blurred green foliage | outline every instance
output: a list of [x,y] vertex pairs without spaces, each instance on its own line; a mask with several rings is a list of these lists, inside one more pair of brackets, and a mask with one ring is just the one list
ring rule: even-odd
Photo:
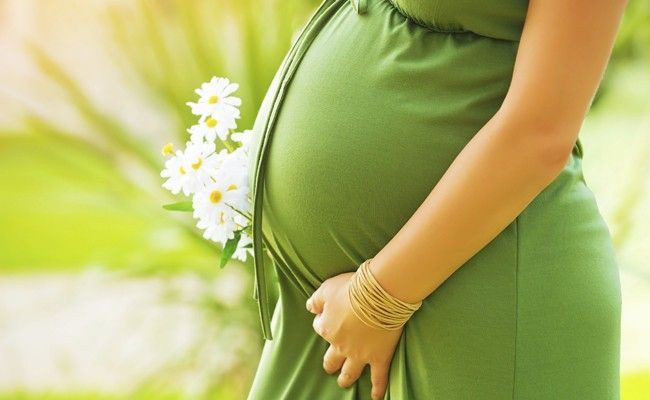
[[650,392],[650,370],[644,370],[635,373],[631,373],[623,376],[621,383],[621,398],[624,400],[646,400]]
[[[0,210],[0,221],[7,234],[0,242],[0,266],[3,272],[21,272],[48,269],[75,269],[95,265],[155,273],[194,269],[209,273],[216,272],[220,248],[202,238],[189,215],[174,215],[161,209],[162,204],[178,199],[160,188],[162,181],[158,175],[164,161],[159,154],[159,141],[175,137],[177,143],[187,140],[186,128],[197,121],[184,102],[194,100],[194,89],[214,75],[228,77],[241,85],[237,93],[243,100],[240,130],[251,126],[262,98],[294,35],[304,22],[316,3],[312,0],[247,0],[229,1],[138,0],[112,3],[104,11],[100,22],[111,35],[107,48],[114,65],[107,67],[117,69],[132,82],[134,92],[141,92],[175,123],[155,141],[145,138],[118,116],[110,114],[93,101],[81,81],[41,44],[29,42],[24,46],[45,79],[55,86],[62,100],[73,106],[78,118],[89,128],[84,133],[27,110],[23,129],[16,131],[0,130],[0,165],[12,190],[3,195],[8,206]],[[125,157],[130,166],[123,167]]]
[[616,44],[612,56],[612,63],[616,64],[626,62],[642,63],[646,65],[650,65],[650,0],[629,0],[617,38]]

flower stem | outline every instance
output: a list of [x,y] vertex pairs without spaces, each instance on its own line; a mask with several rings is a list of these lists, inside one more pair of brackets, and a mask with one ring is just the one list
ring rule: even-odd
[[250,214],[249,216],[249,213],[245,213],[233,206],[227,203],[226,204],[227,206],[236,212],[240,214],[249,220],[253,219],[252,218]]

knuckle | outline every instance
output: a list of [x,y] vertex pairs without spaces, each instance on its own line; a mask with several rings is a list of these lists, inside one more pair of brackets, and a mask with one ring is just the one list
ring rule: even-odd
[[331,339],[331,330],[327,326],[327,321],[324,314],[319,314],[314,317],[312,324],[313,328],[319,335],[325,339]]
[[378,367],[382,367],[388,364],[391,360],[384,355],[374,354],[372,354],[368,357],[371,364]]
[[387,382],[387,380],[385,376],[383,375],[379,376],[378,376],[371,379],[372,384],[375,386],[379,387],[383,387]]
[[329,336],[329,329],[321,325],[319,334],[324,338]]

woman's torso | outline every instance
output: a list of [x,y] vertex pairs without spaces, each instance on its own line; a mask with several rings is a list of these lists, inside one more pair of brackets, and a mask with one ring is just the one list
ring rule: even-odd
[[[370,378],[366,372],[350,390],[339,389],[335,376],[327,376],[322,369],[322,357],[327,345],[310,329],[312,316],[304,308],[304,300],[328,277],[354,270],[364,259],[374,256],[399,230],[421,204],[462,149],[500,107],[511,80],[527,4],[523,1],[474,1],[356,0],[364,13],[358,13],[349,0],[326,0],[311,25],[318,28],[291,79],[286,81],[277,73],[254,124],[253,155],[260,151],[264,132],[270,136],[264,153],[262,227],[278,262],[281,299],[274,315],[274,341],[267,341],[249,398],[297,398],[350,399],[369,398]],[[535,198],[520,215],[423,302],[423,306],[408,323],[394,356],[387,399],[459,398],[613,398],[618,388],[617,340],[621,297],[610,234],[582,174],[582,149],[578,142],[569,161],[558,177]]]
[[[302,261],[300,276],[307,288],[336,273],[354,267],[357,257],[378,251],[397,231],[422,202],[459,152],[500,107],[510,83],[526,6],[525,1],[494,2],[452,2],[400,0],[369,0],[366,13],[359,14],[343,0],[333,12],[305,53],[282,99],[266,153],[264,213],[264,229],[268,236],[281,241],[278,245]],[[265,118],[259,117],[254,128],[259,142]],[[275,93],[270,89],[267,104]]]

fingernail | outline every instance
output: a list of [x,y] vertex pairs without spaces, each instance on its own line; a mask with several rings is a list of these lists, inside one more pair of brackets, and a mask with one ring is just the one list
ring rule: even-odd
[[306,302],[306,307],[308,311],[311,311],[311,298],[309,298]]

